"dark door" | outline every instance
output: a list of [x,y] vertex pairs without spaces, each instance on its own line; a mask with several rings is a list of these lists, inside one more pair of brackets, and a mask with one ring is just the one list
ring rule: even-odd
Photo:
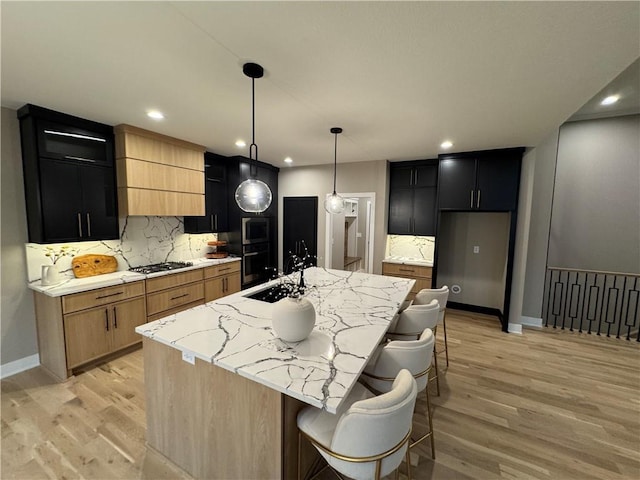
[[435,235],[436,213],[436,197],[437,189],[433,187],[414,188],[413,209],[413,230],[411,234],[423,236],[431,236]]
[[[302,241],[306,245],[309,255],[317,257],[317,229],[318,207],[318,197],[284,197],[283,202],[283,266],[286,274],[290,267],[287,261],[292,254],[300,255],[304,255],[304,249]],[[317,261],[311,262],[316,265]]]
[[42,159],[40,163],[42,206],[42,216],[44,231],[44,241],[49,242],[62,242],[81,239],[82,221],[82,197],[80,173],[78,166],[71,163],[47,159]]
[[409,188],[399,188],[395,189],[390,189],[389,200],[389,209],[388,234],[411,234],[413,225],[413,189]]
[[477,197],[475,205],[479,210],[489,211],[502,210],[515,210],[517,206],[518,192],[520,169],[520,159],[511,157],[495,158],[478,158],[477,183]]
[[82,212],[81,219],[84,223],[83,239],[115,239],[119,237],[119,230],[113,168],[97,167],[81,165],[78,166],[82,188]]
[[476,184],[475,180],[476,176],[476,164],[475,159],[470,158],[456,159],[452,158],[440,160],[440,169],[438,181],[439,199],[439,209],[466,210],[470,210],[476,208],[476,201],[475,192]]

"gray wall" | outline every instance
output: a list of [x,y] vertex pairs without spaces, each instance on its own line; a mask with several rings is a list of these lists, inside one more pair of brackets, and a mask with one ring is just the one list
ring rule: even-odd
[[[388,168],[385,160],[376,161],[338,164],[337,191],[347,193],[374,192],[376,196],[375,200],[374,267],[374,273],[381,274],[381,263],[384,256],[387,229],[386,222],[387,201],[388,193],[387,172]],[[320,165],[307,167],[283,168],[279,172],[278,187],[279,202],[286,196],[302,196],[315,195],[319,196],[318,221],[318,249],[319,265],[324,265],[325,240],[326,232],[324,201],[326,194],[331,193],[333,182],[333,165]],[[280,262],[282,261],[282,209],[280,209],[279,228],[279,245],[278,249]]]
[[640,274],[640,115],[567,123],[561,127],[558,148],[558,156],[549,243],[548,266]]
[[533,150],[535,156],[533,170],[533,180],[528,241],[527,247],[524,280],[524,289],[522,303],[522,315],[534,318],[541,318],[544,288],[550,222],[559,131],[556,129]]
[[26,212],[23,185],[19,127],[15,111],[5,108],[1,108],[1,189],[0,193],[1,211],[1,235],[0,239],[1,259],[1,280],[2,284],[0,313],[1,317],[1,339],[0,360],[3,365],[38,353],[35,325],[35,317],[32,292],[27,288],[27,278],[25,244],[27,240]]
[[[450,293],[449,300],[456,302],[499,309],[503,309],[510,217],[510,213],[458,212],[443,212],[441,218],[439,236],[437,287],[458,284],[463,290],[458,294]],[[479,254],[473,253],[473,246],[480,246]]]

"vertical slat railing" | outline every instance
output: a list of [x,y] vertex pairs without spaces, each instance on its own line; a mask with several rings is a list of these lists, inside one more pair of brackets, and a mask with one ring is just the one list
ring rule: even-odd
[[548,267],[546,272],[543,311],[543,320],[546,327],[558,328],[610,337],[640,340],[640,274],[634,274]]

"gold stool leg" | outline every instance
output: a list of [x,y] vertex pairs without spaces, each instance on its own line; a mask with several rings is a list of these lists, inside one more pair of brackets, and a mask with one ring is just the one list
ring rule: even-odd
[[448,347],[447,339],[446,318],[446,309],[443,316],[443,321],[444,339],[445,349],[446,363],[447,367],[449,366]]
[[298,435],[298,441],[297,462],[297,480],[301,480],[301,446],[302,436],[299,430]]
[[430,400],[429,390],[427,387],[425,390],[426,394],[427,404],[427,415],[429,427],[430,435],[431,447],[432,455],[432,459],[435,459],[435,453],[434,432],[432,418]]
[[[436,388],[437,396],[440,396],[439,377],[438,365],[438,361],[435,346],[435,341],[434,343],[434,349],[433,354],[434,368],[435,372],[434,377],[431,377],[436,379]],[[427,384],[427,388],[429,386],[428,385],[429,381]]]
[[410,449],[408,446],[405,454],[407,469],[407,476],[408,480],[411,480],[411,473],[410,454]]

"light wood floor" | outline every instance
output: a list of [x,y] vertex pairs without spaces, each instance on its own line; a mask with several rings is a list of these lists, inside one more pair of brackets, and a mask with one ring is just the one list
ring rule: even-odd
[[[431,460],[426,444],[419,447],[413,461],[412,475],[418,479],[636,479],[640,479],[640,346],[636,343],[547,329],[525,331],[524,335],[502,334],[494,318],[449,311],[447,320],[451,366],[441,376],[441,397],[433,395],[436,449],[436,461]],[[139,350],[80,374],[63,384],[55,384],[38,368],[1,381],[1,479],[36,479],[153,479],[190,478],[145,447],[145,426],[142,354]],[[424,417],[417,413],[414,428],[421,432]],[[416,412],[424,412],[424,395],[420,395]]]

